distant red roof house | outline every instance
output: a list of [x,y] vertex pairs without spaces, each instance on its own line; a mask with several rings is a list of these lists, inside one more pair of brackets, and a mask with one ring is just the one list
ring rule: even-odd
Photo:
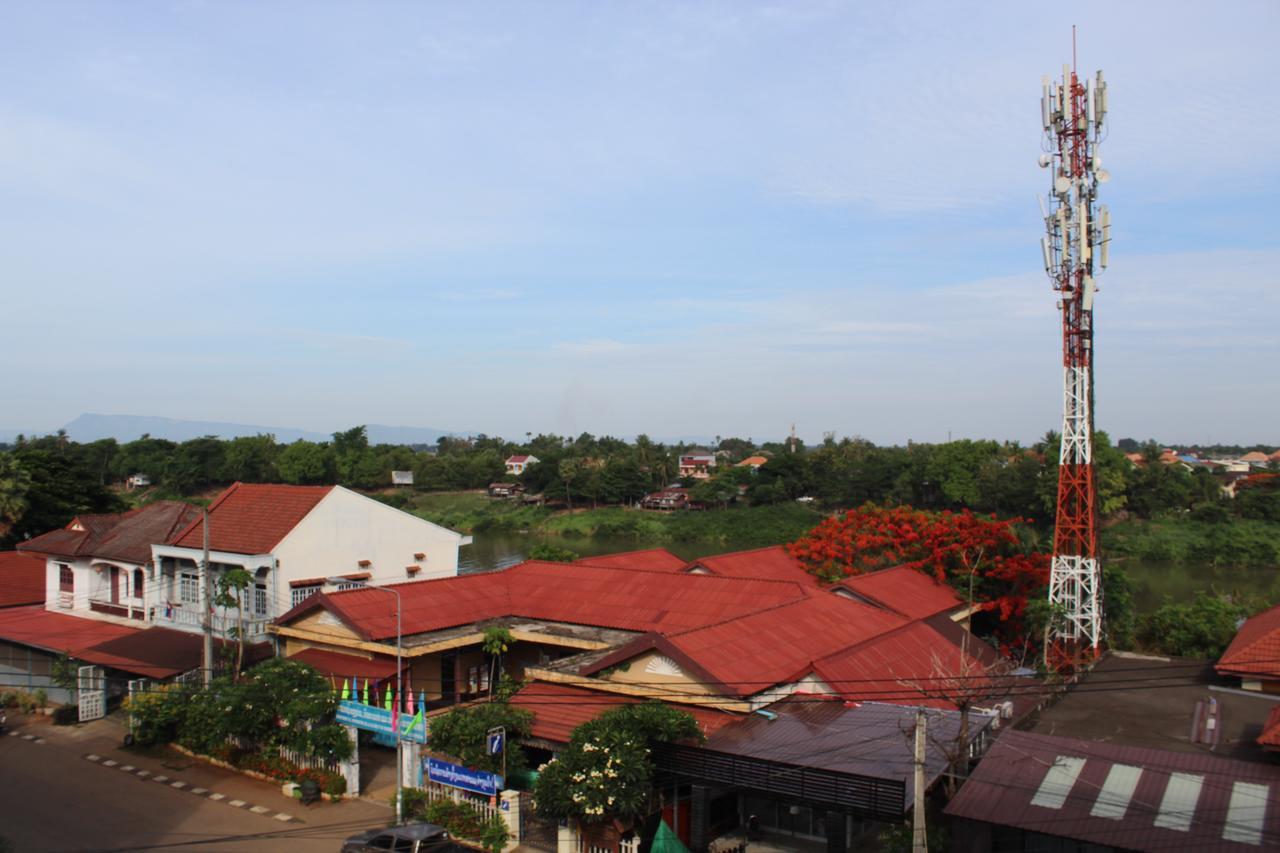
[[1251,463],[1264,464],[1268,461],[1269,457],[1268,455],[1259,451],[1252,451],[1241,456],[1240,461]]
[[834,593],[853,597],[891,610],[912,619],[922,619],[962,607],[964,603],[952,588],[919,570],[901,566],[850,577],[836,583],[831,588]]
[[44,605],[45,600],[46,562],[42,557],[11,551],[2,551],[0,555],[0,608],[34,604]]
[[[211,550],[240,554],[268,554],[336,487],[237,483],[220,494],[208,508]],[[203,546],[203,520],[198,517],[166,544],[179,547],[197,549]]]
[[531,465],[536,464],[540,461],[536,456],[525,454],[513,455],[507,458],[504,464],[508,474],[518,475],[522,474],[527,467]]
[[1246,689],[1265,689],[1264,682],[1280,686],[1280,605],[1255,615],[1244,623],[1216,665],[1218,674],[1241,677]]
[[694,453],[680,456],[678,461],[679,477],[692,477],[702,479],[710,477],[709,469],[715,467],[718,462],[714,453]]
[[142,565],[151,560],[151,548],[153,544],[163,543],[198,517],[200,511],[192,505],[174,501],[159,501],[122,513],[77,516],[64,527],[24,541],[17,546],[18,550],[28,554],[61,557],[93,557],[116,560]]

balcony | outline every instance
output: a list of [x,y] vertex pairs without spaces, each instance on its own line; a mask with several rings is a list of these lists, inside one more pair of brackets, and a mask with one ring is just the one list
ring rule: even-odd
[[146,611],[140,600],[136,603],[122,602],[113,602],[108,600],[90,599],[89,604],[90,611],[119,617],[143,621],[146,617]]

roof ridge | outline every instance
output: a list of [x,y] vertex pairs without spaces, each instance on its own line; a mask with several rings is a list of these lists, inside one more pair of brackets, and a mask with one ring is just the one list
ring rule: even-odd
[[[806,593],[794,599],[765,606],[758,609],[726,617],[718,621],[663,635],[669,637],[683,636],[703,630],[718,627],[726,624],[811,600],[817,600]],[[785,580],[784,583],[794,583]]]
[[703,560],[710,559],[715,559],[740,556],[779,549],[788,556],[792,556],[786,550],[786,544],[774,544],[776,545],[764,546],[756,548],[711,555],[704,555],[688,562],[685,567],[694,565]]
[[783,579],[769,578],[742,577],[722,575],[691,575],[681,572],[673,572],[646,568],[623,566],[605,566],[589,565],[575,561],[571,563],[560,563],[544,560],[525,560],[503,571],[510,571],[531,564],[552,566],[564,568],[579,565],[591,568],[595,570],[628,572],[666,577],[680,576],[731,582],[765,583],[791,585],[803,590],[796,581]]

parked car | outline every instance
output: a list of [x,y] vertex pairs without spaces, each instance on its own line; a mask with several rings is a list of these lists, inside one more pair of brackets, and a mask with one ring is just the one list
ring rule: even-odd
[[341,849],[342,853],[380,853],[387,850],[396,853],[446,853],[457,848],[451,843],[449,833],[443,827],[429,823],[414,823],[401,826],[369,830],[346,839]]

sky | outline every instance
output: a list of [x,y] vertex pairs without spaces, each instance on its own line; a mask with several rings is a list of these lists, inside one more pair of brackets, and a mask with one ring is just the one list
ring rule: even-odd
[[1061,424],[1061,339],[1054,295],[1040,263],[1040,80],[1072,60],[1071,24],[1078,24],[1078,69],[1107,75],[1111,125],[1098,151],[1112,177],[1101,193],[1113,216],[1112,258],[1096,300],[1096,425],[1112,434],[1170,442],[1280,443],[1280,232],[1279,99],[1274,60],[1280,9],[1274,2],[1071,4],[916,2],[211,2],[68,2],[0,3],[0,430],[51,431],[83,412],[127,413],[332,430],[360,423],[428,426],[516,438],[527,432],[768,437],[856,435],[884,444],[980,437],[1030,441]]

